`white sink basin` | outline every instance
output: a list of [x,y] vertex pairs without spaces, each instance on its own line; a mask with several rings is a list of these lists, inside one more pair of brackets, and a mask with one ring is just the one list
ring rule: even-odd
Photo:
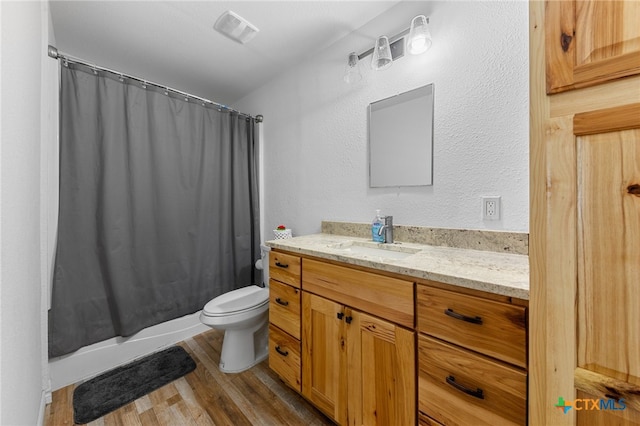
[[379,260],[390,259],[403,259],[419,252],[419,249],[392,244],[384,244],[371,242],[353,241],[345,241],[347,242],[332,244],[327,247],[329,248],[337,250],[342,254],[362,258]]

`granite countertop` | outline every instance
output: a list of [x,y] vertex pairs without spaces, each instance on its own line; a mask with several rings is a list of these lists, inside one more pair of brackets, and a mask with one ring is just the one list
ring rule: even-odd
[[[272,240],[265,243],[270,247],[290,252],[313,256],[400,274],[417,278],[432,280],[463,287],[526,300],[529,300],[529,259],[526,255],[427,245],[412,243],[377,244],[367,239],[333,234],[314,234],[286,239]],[[377,247],[384,249],[375,251]]]

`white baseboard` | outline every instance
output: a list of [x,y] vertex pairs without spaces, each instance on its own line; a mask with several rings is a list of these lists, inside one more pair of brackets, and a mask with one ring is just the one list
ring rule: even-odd
[[164,348],[210,329],[199,321],[200,311],[193,314],[147,328],[132,336],[126,337],[117,337],[82,348],[70,354],[48,360],[51,382],[51,389],[56,390],[74,383],[82,382],[109,370]]
[[37,423],[35,423],[39,426],[44,426],[45,420],[45,412],[47,403],[49,403],[52,401],[47,402],[47,393],[49,393],[49,399],[50,397],[51,393],[43,390],[41,394],[40,406],[39,409]]

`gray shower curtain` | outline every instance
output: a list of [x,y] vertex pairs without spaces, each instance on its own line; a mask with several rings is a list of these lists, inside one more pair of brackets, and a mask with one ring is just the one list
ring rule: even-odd
[[84,346],[116,336],[128,336],[146,327],[198,311],[210,299],[225,292],[256,282],[253,265],[259,254],[259,224],[257,182],[257,150],[254,144],[254,121],[236,113],[220,112],[215,107],[179,97],[150,85],[145,88],[137,81],[119,81],[119,76],[101,71],[97,76],[86,66],[71,63],[61,67],[60,115],[60,208],[57,251],[55,265],[52,307],[49,313],[49,357],[60,356]]

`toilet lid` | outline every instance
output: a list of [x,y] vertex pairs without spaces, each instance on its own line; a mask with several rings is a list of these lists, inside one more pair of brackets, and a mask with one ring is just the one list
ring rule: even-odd
[[248,310],[266,303],[269,301],[269,292],[267,288],[262,288],[255,285],[249,286],[234,290],[221,295],[208,302],[203,309],[204,315],[213,316],[218,316]]

